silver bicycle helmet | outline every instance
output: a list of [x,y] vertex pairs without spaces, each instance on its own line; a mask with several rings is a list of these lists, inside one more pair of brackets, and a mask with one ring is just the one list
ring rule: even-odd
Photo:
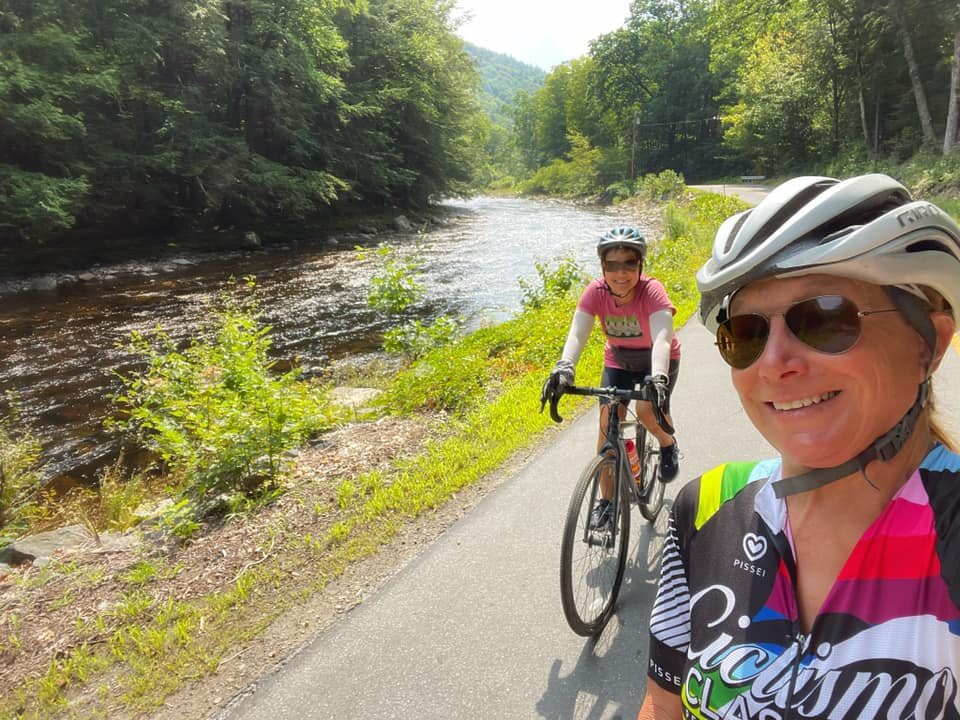
[[[960,311],[960,228],[943,210],[926,201],[913,201],[906,187],[884,174],[869,174],[842,181],[826,177],[799,177],[781,184],[754,208],[728,218],[717,231],[711,258],[697,272],[697,282],[701,295],[699,314],[704,325],[713,333],[726,319],[731,298],[740,288],[759,279],[793,277],[811,274],[827,274],[861,280],[886,287],[894,304],[932,349],[936,343],[924,286],[938,291],[948,303],[956,320]],[[889,459],[897,453],[909,437],[929,394],[929,379],[920,385],[916,401],[896,426],[848,462],[834,468],[818,469],[777,483],[777,496],[813,489],[860,469],[876,458]]]
[[626,248],[634,250],[639,253],[641,261],[645,261],[646,251],[646,241],[643,235],[634,228],[626,226],[618,226],[605,231],[598,240],[597,247],[598,255],[602,261],[606,252],[615,248]]

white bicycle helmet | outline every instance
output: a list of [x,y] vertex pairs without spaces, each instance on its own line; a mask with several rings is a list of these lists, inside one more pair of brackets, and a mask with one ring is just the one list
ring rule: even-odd
[[[926,201],[913,201],[906,187],[884,174],[869,174],[842,181],[826,177],[799,177],[781,184],[754,208],[728,218],[717,231],[711,258],[696,273],[701,297],[699,312],[702,323],[714,334],[727,317],[730,300],[739,289],[759,279],[825,274],[861,280],[885,287],[895,305],[932,349],[936,342],[927,298],[920,287],[934,288],[948,302],[956,320],[960,311],[960,228],[943,210]],[[819,487],[859,469],[866,478],[865,466],[875,458],[892,459],[910,436],[929,394],[929,378],[920,385],[915,403],[894,427],[844,464],[831,468],[815,469],[794,478],[785,478],[774,485],[778,497]]]
[[602,261],[606,252],[615,248],[626,248],[635,250],[639,253],[641,261],[645,260],[647,246],[644,236],[636,229],[626,226],[617,226],[606,231],[599,237],[597,245],[597,253]]
[[921,299],[926,298],[917,286],[928,286],[938,291],[952,307],[955,319],[960,308],[960,228],[944,211],[929,202],[915,201],[901,184],[884,174],[869,174],[842,181],[825,177],[799,177],[779,185],[756,207],[728,218],[717,231],[712,256],[697,273],[701,320],[713,333],[724,319],[731,295],[748,283],[764,278],[827,274],[862,280],[884,286],[896,286]]

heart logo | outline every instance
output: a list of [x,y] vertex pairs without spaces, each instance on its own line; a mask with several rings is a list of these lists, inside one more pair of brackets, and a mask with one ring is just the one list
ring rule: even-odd
[[767,552],[767,542],[764,537],[751,533],[747,533],[743,539],[743,549],[748,559],[753,562],[762,557]]

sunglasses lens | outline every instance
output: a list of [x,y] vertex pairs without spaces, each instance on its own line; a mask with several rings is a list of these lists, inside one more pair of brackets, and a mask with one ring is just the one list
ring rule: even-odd
[[639,266],[639,261],[635,260],[631,260],[629,261],[605,261],[602,263],[604,271],[613,272],[623,270],[631,272],[637,270]]
[[[858,309],[854,303],[840,296],[831,295],[817,297],[799,302],[789,308],[784,315],[785,321],[791,333],[803,343],[820,352],[831,354],[843,353],[853,347],[860,335],[860,322]],[[769,321],[765,316],[758,314],[744,314],[731,317],[718,328],[717,335],[717,345],[723,359],[731,366],[737,369],[745,369],[758,359],[765,346],[770,330]]]
[[759,357],[762,352],[769,334],[769,323],[766,317],[758,314],[742,314],[730,318],[719,326],[717,333],[717,345],[722,358],[731,366],[737,369],[744,369],[749,366]]
[[784,316],[787,325],[793,334],[804,343],[821,352],[835,354],[847,351],[855,344],[860,334],[860,323],[857,307],[850,301],[840,296],[821,296],[798,303],[790,308]]

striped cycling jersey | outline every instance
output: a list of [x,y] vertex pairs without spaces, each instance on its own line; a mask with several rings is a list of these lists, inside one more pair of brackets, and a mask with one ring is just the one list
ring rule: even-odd
[[808,636],[799,631],[794,559],[786,533],[786,503],[776,498],[770,481],[780,478],[780,460],[722,465],[683,487],[671,512],[669,533],[664,545],[660,583],[651,618],[649,678],[681,698],[685,718],[778,720],[782,718],[883,719],[960,718],[960,457],[938,444],[859,540],[829,592]]

